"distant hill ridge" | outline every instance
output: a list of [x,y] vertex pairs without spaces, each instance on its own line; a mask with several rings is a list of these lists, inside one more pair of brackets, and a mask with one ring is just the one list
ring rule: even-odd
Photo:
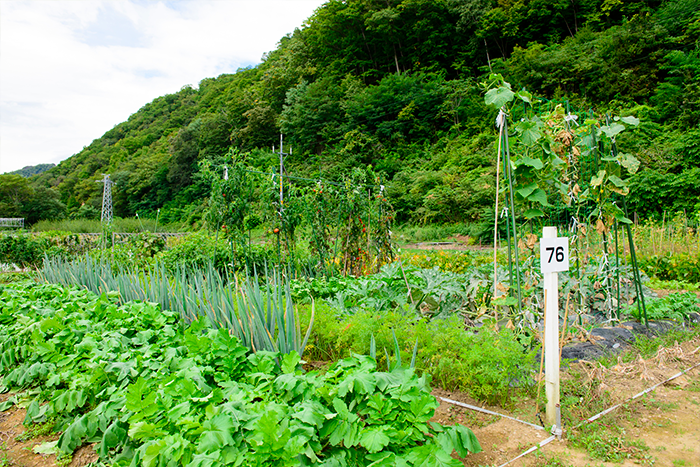
[[8,173],[12,174],[16,174],[26,178],[36,175],[40,174],[56,166],[56,164],[50,163],[40,164],[32,166],[26,166],[21,169]]

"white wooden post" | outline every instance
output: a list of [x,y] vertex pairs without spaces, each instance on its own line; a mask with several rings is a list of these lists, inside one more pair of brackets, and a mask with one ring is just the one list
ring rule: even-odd
[[561,434],[560,419],[558,414],[560,399],[560,382],[559,378],[560,368],[559,339],[558,283],[558,271],[569,270],[568,238],[557,238],[557,227],[543,227],[543,233],[540,245],[541,267],[543,274],[543,282],[545,302],[544,317],[545,324],[544,335],[545,385],[547,401],[546,412],[546,420],[547,426],[553,426],[555,434]]

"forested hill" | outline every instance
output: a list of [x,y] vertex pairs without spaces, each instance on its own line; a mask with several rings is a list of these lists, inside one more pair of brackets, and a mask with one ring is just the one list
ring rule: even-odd
[[294,152],[287,159],[287,173],[301,177],[339,180],[354,167],[370,167],[386,181],[399,221],[452,222],[476,219],[494,199],[495,112],[484,105],[484,89],[479,85],[491,71],[502,74],[514,87],[548,99],[568,100],[570,108],[637,116],[642,123],[618,142],[641,160],[642,168],[632,181],[631,206],[642,216],[658,215],[663,209],[700,212],[700,15],[700,0],[637,1],[633,0],[518,1],[470,0],[330,0],[254,68],[202,80],[196,88],[185,86],[177,93],[156,98],[72,157],[32,179],[36,186],[57,189],[68,213],[79,215],[101,205],[101,173],[110,173],[115,182],[114,197],[115,216],[153,215],[158,208],[163,221],[197,221],[211,189],[200,171],[202,160],[220,164],[232,147],[253,171],[270,172],[278,162],[270,147],[278,145],[280,132]]
[[56,165],[52,163],[48,163],[46,164],[40,164],[33,166],[26,166],[21,169],[9,173],[11,174],[15,174],[19,175],[23,177],[29,177],[45,172]]

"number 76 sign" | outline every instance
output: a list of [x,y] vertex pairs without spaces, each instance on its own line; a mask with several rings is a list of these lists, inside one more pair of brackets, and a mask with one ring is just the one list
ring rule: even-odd
[[555,237],[553,238],[540,238],[541,273],[547,273],[565,271],[569,270],[569,252],[568,237]]

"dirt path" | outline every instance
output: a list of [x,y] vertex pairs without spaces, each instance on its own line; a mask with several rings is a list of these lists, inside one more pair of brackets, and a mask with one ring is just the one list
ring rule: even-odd
[[493,250],[492,245],[482,245],[475,243],[473,239],[469,237],[461,235],[456,235],[443,241],[437,241],[410,243],[402,245],[401,248],[407,249],[426,250],[442,250],[465,251],[469,250],[473,251],[488,250]]
[[[649,465],[669,467],[700,466],[700,366],[696,366],[693,370],[622,406],[618,409],[581,428],[573,430],[566,424],[564,438],[549,443],[539,450],[513,462],[508,466],[618,466]],[[562,375],[563,380],[577,375],[570,385],[589,385],[591,400],[576,407],[588,412],[576,419],[577,423],[633,396],[700,362],[700,338],[672,349],[662,349],[656,357],[626,364],[620,363],[609,370],[589,362],[574,364],[569,372]],[[434,420],[447,424],[460,423],[472,428],[481,444],[483,452],[469,457],[464,464],[468,466],[501,466],[550,436],[549,433],[509,419],[484,414],[441,401]],[[509,411],[496,407],[484,407],[493,411],[535,424],[539,423],[534,414],[534,400],[525,400]],[[434,395],[483,407],[463,393],[435,390]],[[574,446],[576,438],[585,448]],[[564,402],[562,411],[568,407]]]
[[[25,440],[22,436],[26,430],[23,424],[26,413],[24,409],[14,407],[8,411],[0,412],[0,466],[33,467],[54,467],[58,466],[71,467],[82,467],[98,460],[98,457],[92,446],[84,446],[78,449],[68,463],[66,458],[57,463],[55,455],[43,455],[34,453],[33,448],[45,442],[57,440],[59,435],[41,436]],[[8,394],[4,394],[0,396],[3,401],[7,399]]]

